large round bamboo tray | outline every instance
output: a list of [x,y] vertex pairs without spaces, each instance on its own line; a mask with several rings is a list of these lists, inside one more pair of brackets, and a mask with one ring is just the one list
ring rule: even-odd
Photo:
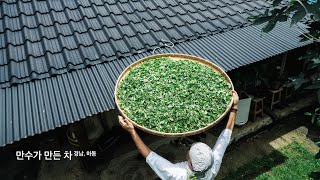
[[231,94],[232,96],[232,91],[234,88],[233,84],[230,78],[229,77],[223,70],[213,63],[204,59],[197,57],[189,55],[181,54],[156,54],[158,55],[149,56],[141,59],[135,62],[126,68],[119,77],[116,83],[115,89],[114,93],[116,106],[122,116],[132,122],[134,126],[148,133],[160,136],[171,137],[182,137],[189,136],[201,133],[209,129],[215,125],[223,119],[227,114],[231,108],[232,106],[233,100],[233,96],[231,99],[227,106],[227,107],[223,114],[217,119],[205,127],[201,128],[197,130],[180,133],[167,133],[161,132],[146,128],[146,127],[142,126],[131,120],[127,116],[121,108],[120,109],[119,102],[120,102],[117,96],[118,87],[123,79],[126,77],[130,70],[138,66],[143,62],[152,59],[163,57],[169,57],[174,60],[182,59],[194,61],[198,62],[202,64],[210,67],[214,70],[222,75],[231,86],[230,95]]

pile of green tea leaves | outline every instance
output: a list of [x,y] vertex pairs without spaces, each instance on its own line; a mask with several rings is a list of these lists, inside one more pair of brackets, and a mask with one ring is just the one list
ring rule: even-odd
[[196,130],[206,126],[214,121],[223,114],[226,109],[231,97],[231,89],[230,85],[223,76],[216,72],[211,68],[205,65],[189,60],[173,60],[167,56],[162,58],[152,59],[145,61],[138,66],[130,70],[126,77],[122,80],[118,88],[117,98],[118,98],[120,107],[129,118],[138,124],[152,130],[169,133],[181,133]]

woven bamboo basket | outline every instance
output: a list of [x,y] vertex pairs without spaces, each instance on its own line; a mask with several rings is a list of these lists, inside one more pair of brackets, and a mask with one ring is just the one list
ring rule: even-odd
[[[132,69],[138,66],[143,62],[152,59],[163,57],[169,57],[173,60],[183,59],[197,62],[212,68],[215,71],[219,73],[224,77],[227,82],[231,84],[231,88],[233,91],[234,87],[233,84],[230,78],[229,77],[223,70],[213,63],[207,60],[194,56],[182,54],[177,54],[170,53],[166,54],[159,54],[143,58],[135,62],[126,68],[119,77],[116,83],[114,94],[116,106],[121,115],[126,119],[132,122],[133,125],[138,128],[148,133],[153,134],[158,136],[173,137],[182,137],[194,135],[201,133],[209,129],[214,126],[224,118],[232,107],[233,100],[233,96],[227,106],[226,110],[224,112],[220,117],[213,121],[205,127],[201,128],[197,130],[180,133],[166,133],[153,130],[140,125],[133,121],[128,117],[120,107],[119,102],[121,101],[117,98],[117,94],[118,88],[121,82],[127,75],[130,71]],[[230,93],[232,96],[232,92],[230,89]]]

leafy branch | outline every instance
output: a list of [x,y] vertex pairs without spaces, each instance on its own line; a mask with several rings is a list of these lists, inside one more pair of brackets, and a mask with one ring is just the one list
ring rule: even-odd
[[[264,14],[263,14],[249,18],[253,21],[253,25],[256,25],[266,23],[262,30],[263,32],[267,33],[271,31],[275,27],[278,22],[284,22],[289,20],[291,25],[296,25],[301,31],[302,29],[298,23],[304,20],[310,23],[310,25],[319,21],[320,19],[320,0],[315,3],[311,3],[307,0],[302,1],[300,0],[292,0],[288,2],[280,0],[274,0],[272,4],[272,8],[266,10]],[[314,27],[310,27],[308,32],[303,32],[302,35],[308,40],[312,40],[320,43],[319,33],[320,35],[319,28],[320,27],[315,25]]]
[[[319,46],[320,40],[320,0],[313,1],[309,0],[291,0],[287,1],[281,0],[272,0],[272,8],[266,10],[264,14],[249,18],[253,21],[253,25],[256,25],[265,23],[264,27],[261,30],[265,33],[271,32],[278,22],[290,21],[291,26],[295,25],[301,32],[300,39],[301,42],[306,41],[312,41],[316,44],[310,47],[305,55],[299,58],[299,60],[303,60],[307,65],[308,75],[302,72],[298,76],[294,77],[290,77],[286,85],[292,85],[296,89],[303,87],[306,89],[316,90],[317,96],[320,105],[320,79],[319,75],[320,67],[320,50]],[[317,125],[320,126],[320,107],[316,108],[314,112],[306,112],[305,114],[312,117],[311,119],[312,123],[316,122]],[[308,25],[307,32],[302,28],[301,29],[301,22]]]

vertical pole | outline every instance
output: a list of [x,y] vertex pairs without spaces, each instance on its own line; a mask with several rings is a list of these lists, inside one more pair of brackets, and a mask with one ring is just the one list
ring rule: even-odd
[[282,76],[284,72],[287,58],[287,52],[285,52],[282,57],[282,60],[280,70],[280,76]]
[[[75,122],[74,126],[75,134],[75,135],[78,141],[80,151],[84,151],[85,154],[86,152],[86,151],[90,150],[90,146],[86,130],[84,124],[83,120],[78,122]],[[87,171],[89,171],[91,167],[88,164],[88,157],[84,156],[85,157],[81,157],[80,159],[82,163],[82,164]]]

